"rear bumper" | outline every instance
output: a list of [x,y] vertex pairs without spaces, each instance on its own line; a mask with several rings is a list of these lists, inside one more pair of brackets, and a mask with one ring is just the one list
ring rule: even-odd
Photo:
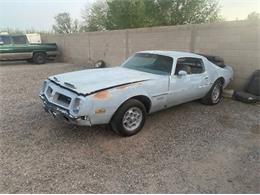
[[45,96],[45,95],[42,94],[38,96],[40,97],[40,98],[43,102],[43,107],[46,112],[50,114],[56,119],[64,121],[68,123],[75,124],[81,126],[91,126],[91,122],[88,116],[80,116],[76,117],[70,114],[69,111],[70,110],[67,110],[49,102]]

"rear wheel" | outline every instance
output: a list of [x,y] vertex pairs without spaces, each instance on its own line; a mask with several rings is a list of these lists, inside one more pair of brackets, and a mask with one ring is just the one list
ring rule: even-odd
[[212,87],[205,97],[201,100],[202,102],[203,103],[209,105],[214,105],[219,103],[222,98],[223,86],[223,84],[221,80],[217,80],[213,85]]
[[139,101],[134,99],[130,99],[121,106],[117,111],[112,119],[111,124],[113,130],[118,133],[124,136],[131,136],[137,133],[141,130],[144,125],[146,117],[146,111],[144,105]]
[[44,64],[46,61],[46,54],[42,52],[37,52],[39,53],[34,53],[33,58],[33,62],[37,64]]

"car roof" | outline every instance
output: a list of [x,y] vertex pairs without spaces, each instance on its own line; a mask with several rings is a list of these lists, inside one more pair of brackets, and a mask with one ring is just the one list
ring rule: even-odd
[[162,55],[168,56],[173,58],[188,57],[203,58],[204,58],[203,56],[193,53],[189,52],[177,51],[172,51],[156,50],[149,50],[145,51],[140,51],[136,53],[148,53]]

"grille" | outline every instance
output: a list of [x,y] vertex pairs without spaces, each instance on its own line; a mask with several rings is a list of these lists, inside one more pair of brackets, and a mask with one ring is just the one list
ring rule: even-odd
[[71,98],[67,96],[60,94],[59,95],[57,99],[60,103],[65,104],[67,106],[70,104],[71,100]]

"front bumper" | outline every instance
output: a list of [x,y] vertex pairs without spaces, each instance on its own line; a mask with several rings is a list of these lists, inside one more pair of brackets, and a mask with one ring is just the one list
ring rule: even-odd
[[69,111],[70,110],[65,109],[50,102],[49,102],[45,96],[45,95],[42,94],[38,96],[40,97],[40,98],[43,102],[43,107],[46,112],[50,114],[56,119],[62,120],[68,123],[74,124],[82,126],[91,126],[91,124],[90,120],[88,116],[82,116],[76,117],[70,114]]

